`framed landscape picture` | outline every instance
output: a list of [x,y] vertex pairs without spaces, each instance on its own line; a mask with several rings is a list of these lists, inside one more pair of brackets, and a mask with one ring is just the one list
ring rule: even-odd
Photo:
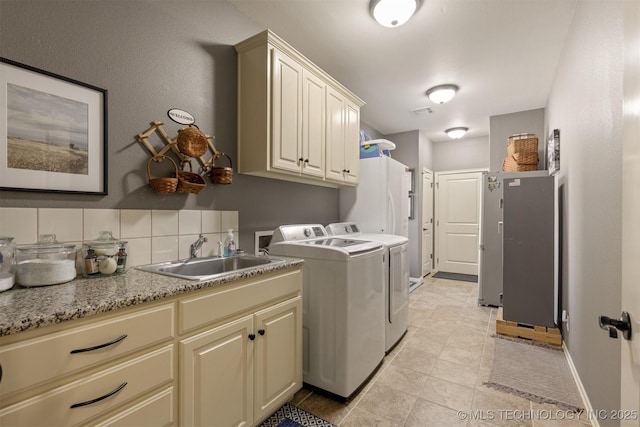
[[99,194],[107,195],[107,91],[96,87],[0,57],[0,189],[5,190]]

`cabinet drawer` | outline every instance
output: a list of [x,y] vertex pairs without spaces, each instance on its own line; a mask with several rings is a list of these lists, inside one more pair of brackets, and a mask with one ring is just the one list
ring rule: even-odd
[[172,387],[158,393],[134,406],[98,424],[90,424],[96,427],[129,427],[133,426],[140,427],[161,427],[175,425],[176,423],[174,408],[174,388]]
[[178,302],[179,312],[179,333],[183,333],[239,313],[245,312],[259,305],[284,299],[286,297],[301,291],[302,281],[301,268],[286,273],[233,286],[220,291],[192,298],[182,300]]
[[[0,384],[0,398],[10,394],[54,379],[166,340],[173,336],[174,312],[174,305],[170,304],[109,319],[5,346],[0,347],[0,364],[2,368],[2,380]],[[126,337],[110,345],[90,351],[73,352],[103,345],[114,341],[126,335]]]
[[[75,425],[119,406],[165,383],[173,382],[173,344],[162,348],[73,382],[14,405],[0,411],[0,425],[13,426],[33,426],[37,425],[58,426]],[[94,400],[109,395],[109,396],[93,403],[75,407],[71,406]],[[113,392],[121,387],[119,391]]]

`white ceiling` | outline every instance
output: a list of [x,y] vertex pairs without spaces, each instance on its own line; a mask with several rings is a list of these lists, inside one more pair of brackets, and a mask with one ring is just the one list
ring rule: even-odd
[[[489,135],[489,116],[522,111],[544,107],[571,22],[577,0],[425,0],[415,16],[406,24],[397,28],[385,28],[375,22],[369,12],[369,0],[229,0],[241,12],[260,25],[270,29],[339,81],[366,102],[361,114],[364,122],[386,135],[419,129],[433,142],[449,140],[443,130],[457,126],[465,126],[470,129],[466,137],[477,137]],[[433,85],[456,83],[460,88],[456,97],[446,105],[434,105],[424,94]],[[429,106],[433,113],[416,115],[410,111]]]

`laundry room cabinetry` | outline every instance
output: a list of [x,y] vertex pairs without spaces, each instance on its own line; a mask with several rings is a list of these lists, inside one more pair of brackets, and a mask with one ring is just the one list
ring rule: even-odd
[[62,324],[4,338],[0,350],[0,362],[2,366],[2,377],[0,385],[0,426],[29,426],[40,425],[55,426],[78,425],[90,422],[96,426],[96,417],[109,417],[100,425],[125,425],[130,421],[145,419],[145,425],[170,425],[176,421],[173,417],[176,411],[174,364],[173,328],[174,304],[166,304],[146,309],[129,310],[122,314],[101,316],[94,320],[76,322],[72,328]]
[[354,150],[353,146],[357,148],[358,144],[353,142],[359,140],[360,117],[360,108],[337,91],[328,87],[327,92],[327,157],[326,180],[341,184],[348,184],[357,185],[359,176],[359,149]]
[[214,426],[256,425],[275,411],[302,387],[302,330],[301,269],[236,285],[231,288],[183,300],[179,304],[179,329],[186,331],[198,330],[180,340],[179,351],[182,362],[180,368],[180,425],[185,426],[209,425]]
[[365,103],[285,42],[270,31],[267,30],[235,46],[238,56],[238,171],[242,173],[278,179],[332,187],[347,185],[358,185],[357,160],[353,166],[353,159],[359,159],[359,144],[360,108]]

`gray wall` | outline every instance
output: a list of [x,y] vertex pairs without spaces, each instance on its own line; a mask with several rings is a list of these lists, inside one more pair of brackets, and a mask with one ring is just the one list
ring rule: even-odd
[[519,133],[531,133],[536,134],[539,140],[538,144],[539,160],[538,169],[545,169],[544,154],[544,142],[546,139],[544,136],[544,108],[494,116],[490,117],[490,162],[489,166],[491,171],[498,171],[502,170],[502,163],[507,154],[506,148],[509,136]]
[[[620,409],[620,342],[609,339],[607,333],[598,328],[598,314],[617,316],[621,313],[621,159],[624,44],[623,31],[623,1],[606,2],[578,2],[573,23],[546,108],[547,133],[556,128],[560,130],[561,160],[557,183],[559,187],[559,206],[561,213],[561,270],[562,308],[569,310],[569,329],[563,324],[563,334],[573,360],[594,409]],[[618,425],[613,420],[601,420],[600,425]]]
[[284,223],[310,222],[327,223],[338,221],[338,201],[337,190],[235,174],[233,184],[228,186],[210,184],[197,195],[155,195],[147,185],[146,164],[149,154],[134,138],[154,120],[164,121],[169,135],[175,135],[180,126],[166,117],[168,108],[182,108],[193,114],[202,130],[215,136],[215,146],[236,160],[236,68],[236,56],[233,45],[263,30],[226,2],[138,1],[37,1],[1,0],[0,5],[0,56],[108,90],[108,196],[16,192],[0,191],[0,207],[58,207],[239,210],[240,223],[240,247],[253,248],[253,231],[273,228]]
[[467,138],[442,142],[437,142],[433,144],[434,172],[461,170],[467,170],[488,169],[490,164],[489,159],[489,138],[488,137]]

